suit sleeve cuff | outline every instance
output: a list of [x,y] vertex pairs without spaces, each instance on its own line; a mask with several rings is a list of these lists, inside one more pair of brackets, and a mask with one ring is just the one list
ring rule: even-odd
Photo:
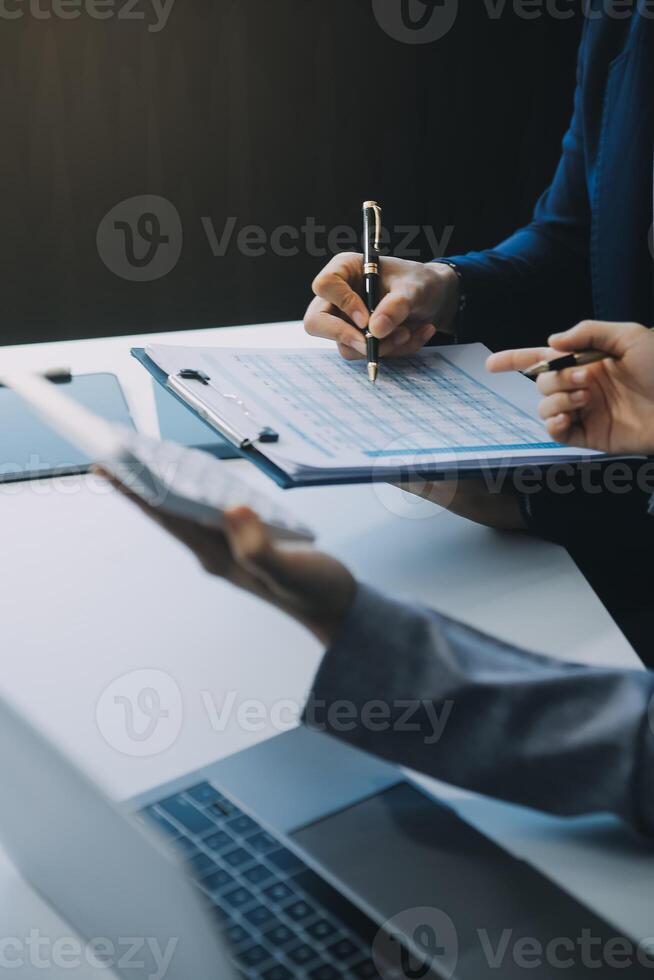
[[[332,723],[339,704],[360,712],[365,705],[388,700],[388,691],[410,690],[414,687],[412,659],[408,651],[421,648],[421,637],[426,626],[435,615],[385,597],[369,587],[359,584],[355,599],[346,619],[324,656],[314,679],[302,720],[309,727],[323,731],[331,731],[334,727]],[[349,741],[357,741],[354,728]]]
[[467,343],[481,341],[492,347],[493,330],[490,325],[493,311],[507,310],[506,300],[502,300],[503,279],[494,272],[488,270],[477,252],[466,255],[449,256],[432,260],[436,263],[446,264],[454,268],[459,278],[461,299],[456,322],[456,335],[458,343]]

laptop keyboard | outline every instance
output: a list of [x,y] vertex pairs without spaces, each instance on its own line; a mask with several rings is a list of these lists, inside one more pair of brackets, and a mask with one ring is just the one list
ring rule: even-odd
[[[192,877],[210,900],[220,926],[232,951],[236,966],[244,976],[258,980],[289,980],[296,977],[311,980],[366,980],[379,977],[370,955],[370,944],[378,927],[280,842],[208,782],[202,783],[140,811],[140,815],[163,831],[183,855]],[[384,970],[384,980],[393,976],[393,972]]]

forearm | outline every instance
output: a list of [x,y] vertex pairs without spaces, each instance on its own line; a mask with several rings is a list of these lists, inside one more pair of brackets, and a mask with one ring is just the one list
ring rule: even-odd
[[320,666],[307,706],[305,722],[375,754],[446,781],[507,800],[566,815],[598,811],[612,811],[646,833],[654,834],[654,789],[651,784],[654,738],[648,724],[648,708],[654,682],[646,672],[591,669],[533,656],[438,615],[387,600],[361,587],[349,615]]
[[567,328],[591,315],[593,310],[588,257],[588,234],[586,229],[560,228],[546,221],[536,221],[495,248],[447,258],[459,269],[462,290],[465,294],[465,309],[461,312],[456,330],[460,342],[485,342],[492,350],[544,344],[552,332]]

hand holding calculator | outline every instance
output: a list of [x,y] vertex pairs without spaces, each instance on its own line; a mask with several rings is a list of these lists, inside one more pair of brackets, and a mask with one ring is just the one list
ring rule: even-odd
[[26,400],[58,433],[99,463],[107,473],[149,505],[166,513],[221,530],[224,526],[224,512],[232,507],[247,505],[256,511],[273,538],[278,541],[312,542],[316,538],[311,530],[295,519],[289,510],[274,503],[271,498],[231,471],[230,464],[199,450],[187,449],[171,442],[162,442],[108,422],[86,409],[48,381],[36,375],[23,374],[3,377],[2,382]]

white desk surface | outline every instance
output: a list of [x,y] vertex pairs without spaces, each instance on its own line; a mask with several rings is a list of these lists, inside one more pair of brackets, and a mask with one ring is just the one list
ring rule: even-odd
[[[237,709],[251,698],[270,708],[288,700],[300,707],[321,654],[317,643],[283,616],[204,573],[191,556],[120,497],[86,476],[0,486],[3,561],[0,566],[0,615],[4,652],[1,688],[116,797],[125,798],[238,750],[280,730],[267,709],[264,721],[245,724]],[[564,550],[544,542],[481,528],[392,488],[367,486],[287,491],[285,498],[319,533],[321,546],[347,561],[358,576],[396,596],[418,600],[530,649],[587,662],[638,667],[634,652]],[[648,936],[654,859],[604,820],[566,823],[440,787],[472,822],[552,875],[628,933]],[[137,758],[121,753],[104,739],[96,721],[96,707],[103,690],[116,678],[139,669],[164,671],[180,689],[184,716],[177,741],[159,754]],[[113,371],[119,376],[138,428],[157,433],[152,382],[128,351],[154,337],[150,336],[11,347],[0,350],[3,366],[41,370],[62,365],[76,372]],[[4,935],[28,936],[30,927],[61,936],[66,931],[21,881],[7,861],[0,866],[0,921]],[[311,343],[297,323],[159,335],[160,342],[224,346],[298,346]],[[257,475],[270,494],[283,494],[267,478]],[[229,702],[235,708],[227,721],[219,713]],[[242,460],[225,465],[250,467]],[[27,965],[20,976],[32,975]]]

